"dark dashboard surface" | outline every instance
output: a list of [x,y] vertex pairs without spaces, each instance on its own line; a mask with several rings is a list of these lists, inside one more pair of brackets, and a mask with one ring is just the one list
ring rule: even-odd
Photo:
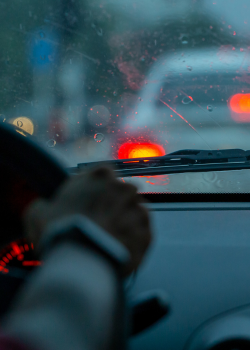
[[182,349],[194,331],[202,324],[211,318],[224,312],[250,303],[250,204],[246,202],[228,202],[198,202],[154,203],[147,204],[151,213],[153,229],[155,234],[154,242],[137,277],[136,281],[131,293],[135,295],[139,293],[154,289],[164,289],[168,294],[172,312],[169,317],[161,321],[146,332],[131,340],[131,349],[139,349],[148,350],[153,348],[175,350]]

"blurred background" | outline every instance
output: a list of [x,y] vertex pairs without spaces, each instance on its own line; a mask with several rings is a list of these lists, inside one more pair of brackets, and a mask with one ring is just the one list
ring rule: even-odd
[[32,137],[69,166],[88,161],[161,155],[181,149],[194,148],[204,149],[237,148],[250,149],[250,3],[245,0],[60,0],[14,0],[10,2],[0,1],[0,114],[1,122],[13,124],[24,137]]

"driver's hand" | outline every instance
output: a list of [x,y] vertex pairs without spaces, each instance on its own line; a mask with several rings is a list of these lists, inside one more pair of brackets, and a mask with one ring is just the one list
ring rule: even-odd
[[93,171],[73,177],[66,181],[58,190],[52,199],[49,200],[39,199],[33,202],[24,214],[23,221],[28,238],[37,245],[41,235],[47,224],[57,219],[65,217],[72,214],[83,214],[102,227],[114,237],[124,244],[131,254],[131,262],[127,269],[126,274],[128,274],[138,267],[151,241],[151,234],[148,211],[141,204],[141,199],[138,195],[135,186],[124,183],[115,178],[113,171],[107,168],[99,168]]

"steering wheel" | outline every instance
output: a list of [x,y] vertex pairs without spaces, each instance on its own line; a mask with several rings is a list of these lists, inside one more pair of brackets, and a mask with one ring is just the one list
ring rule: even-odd
[[[0,248],[13,241],[24,237],[21,217],[25,209],[35,198],[39,197],[48,198],[52,196],[60,185],[67,179],[69,175],[60,165],[57,161],[28,137],[25,137],[19,133],[19,129],[7,124],[0,124],[0,187],[1,185],[0,212],[1,231],[0,240]],[[132,329],[131,336],[139,333],[160,319],[168,313],[169,306],[162,296],[152,293],[131,305],[132,311]],[[25,275],[15,275],[16,271],[12,269],[12,273],[6,274],[0,274],[0,298],[3,302],[0,305],[0,317],[7,311],[17,291],[25,279]]]
[[1,188],[0,209],[1,207],[0,216],[1,227],[0,244],[0,248],[13,240],[24,237],[21,219],[21,215],[30,202],[38,197],[49,198],[62,183],[68,178],[68,174],[54,158],[47,152],[41,148],[29,137],[24,137],[11,125],[3,123],[0,126],[0,184]]

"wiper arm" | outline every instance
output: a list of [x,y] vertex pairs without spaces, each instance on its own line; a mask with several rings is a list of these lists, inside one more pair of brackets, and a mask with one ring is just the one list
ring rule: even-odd
[[86,170],[98,165],[110,166],[117,172],[117,176],[122,177],[135,176],[172,174],[177,173],[212,171],[222,171],[233,170],[250,169],[250,150],[246,151],[239,149],[213,150],[190,150],[182,150],[168,154],[164,156],[158,157],[141,158],[121,160],[102,161],[98,162],[81,163],[75,168],[69,168],[69,173],[76,173],[80,170]]

